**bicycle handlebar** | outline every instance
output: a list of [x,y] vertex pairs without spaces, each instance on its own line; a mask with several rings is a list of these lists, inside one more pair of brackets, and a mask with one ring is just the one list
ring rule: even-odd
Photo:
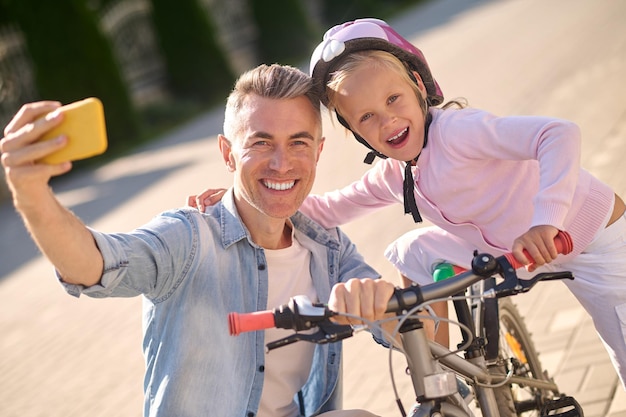
[[[387,312],[397,312],[406,311],[422,303],[437,299],[448,297],[463,291],[474,283],[497,274],[503,275],[506,282],[507,277],[517,281],[515,270],[525,266],[517,261],[511,253],[507,253],[497,258],[487,254],[481,254],[475,255],[472,264],[472,269],[454,276],[445,280],[422,286],[414,286],[402,289],[397,289],[389,301]],[[229,313],[228,318],[230,334],[237,335],[243,332],[262,330],[275,327],[284,329],[303,330],[309,329],[328,319],[335,314],[321,304],[312,304],[306,297],[297,296],[292,298],[288,304],[270,310],[247,313]],[[538,281],[544,279],[553,279],[572,278],[570,273],[560,273],[546,278],[544,274],[539,274],[525,286],[515,285],[514,289],[508,288],[503,289],[504,296],[527,291]],[[560,232],[555,238],[555,244],[559,254],[569,254],[573,247],[570,235],[566,232]],[[529,254],[525,252],[526,257],[533,262]]]
[[298,330],[306,330],[312,327],[311,323],[316,323],[322,320],[330,317],[334,314],[323,305],[319,304],[312,304],[307,297],[299,295],[291,298],[288,304],[283,305],[271,310],[261,311],[249,313],[238,313],[232,312],[228,314],[229,330],[231,335],[237,335],[243,332],[262,330],[275,327],[278,328]]
[[234,336],[244,332],[259,330],[263,330],[275,327],[274,311],[270,310],[262,311],[248,313],[236,313],[232,312],[228,314],[228,319],[230,335]]

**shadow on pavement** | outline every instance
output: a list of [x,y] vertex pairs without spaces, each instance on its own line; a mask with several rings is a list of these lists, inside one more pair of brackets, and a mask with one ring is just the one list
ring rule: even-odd
[[[110,181],[97,183],[92,172],[78,172],[71,178],[55,187],[56,193],[88,186],[94,190],[94,194],[84,201],[67,205],[72,211],[87,224],[94,222],[143,190],[178,170],[184,168],[184,163],[164,169],[157,169],[139,174],[120,177]],[[10,202],[5,202],[0,207],[0,214],[1,222],[0,233],[3,237],[0,241],[0,251],[2,260],[0,264],[0,281],[13,272],[40,254],[25,228],[20,217],[14,209]]]

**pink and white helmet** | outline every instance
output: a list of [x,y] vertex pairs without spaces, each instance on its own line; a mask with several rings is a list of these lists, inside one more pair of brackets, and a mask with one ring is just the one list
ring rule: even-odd
[[421,51],[401,36],[384,21],[379,19],[367,18],[347,22],[329,29],[323,36],[323,40],[316,48],[311,56],[310,69],[310,74],[313,78],[315,83],[322,93],[321,100],[324,105],[328,106],[328,98],[325,92],[325,86],[333,69],[341,58],[352,52],[367,50],[380,50],[389,52],[407,64],[420,75],[425,86],[430,105],[439,105],[443,100],[443,93],[432,75],[426,60]]

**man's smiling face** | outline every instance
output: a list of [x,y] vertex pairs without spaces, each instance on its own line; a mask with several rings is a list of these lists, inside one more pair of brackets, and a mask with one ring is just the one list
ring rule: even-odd
[[265,215],[272,218],[286,219],[296,212],[310,191],[314,183],[316,167],[323,145],[319,120],[307,98],[301,97],[290,99],[270,99],[252,95],[246,98],[245,107],[240,114],[240,135],[236,138],[228,138],[220,137],[222,153],[230,169],[235,172],[234,193],[238,211],[242,217]]

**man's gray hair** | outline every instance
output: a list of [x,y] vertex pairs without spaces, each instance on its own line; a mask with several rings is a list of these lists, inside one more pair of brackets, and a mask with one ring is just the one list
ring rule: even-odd
[[272,99],[289,99],[301,97],[306,97],[310,102],[318,122],[321,127],[321,116],[319,96],[313,86],[312,79],[299,69],[289,66],[276,64],[268,65],[263,64],[246,72],[240,76],[227,100],[223,130],[225,137],[231,141],[237,137],[241,130],[240,113],[245,104],[246,98],[251,95]]

